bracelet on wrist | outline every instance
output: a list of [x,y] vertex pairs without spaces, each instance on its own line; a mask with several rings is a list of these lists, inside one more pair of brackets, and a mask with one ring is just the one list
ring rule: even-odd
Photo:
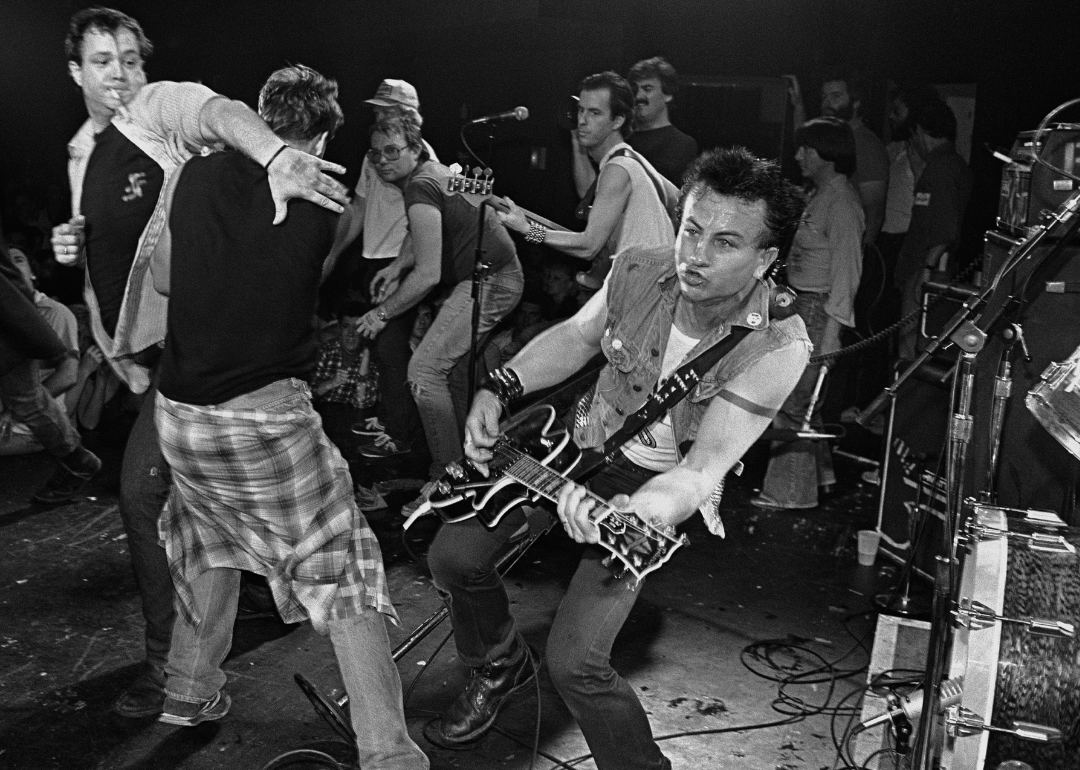
[[524,388],[517,374],[511,369],[502,367],[491,372],[480,387],[491,391],[504,405],[508,405],[523,395]]
[[538,244],[542,244],[546,238],[547,228],[533,221],[529,220],[529,231],[524,235],[524,239],[527,243]]
[[275,152],[270,158],[263,166],[264,170],[268,170],[270,166],[284,150],[288,148],[289,144],[282,144]]

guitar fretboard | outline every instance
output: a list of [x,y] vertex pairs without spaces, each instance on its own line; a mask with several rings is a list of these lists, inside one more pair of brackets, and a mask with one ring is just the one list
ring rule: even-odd
[[[572,482],[560,474],[543,465],[534,458],[503,440],[495,448],[495,456],[506,462],[503,474],[552,501],[556,501],[563,488]],[[617,518],[623,526],[636,530],[641,530],[631,519],[610,506],[606,501],[590,492],[586,494],[598,504],[589,518],[594,522],[598,522],[610,516]]]

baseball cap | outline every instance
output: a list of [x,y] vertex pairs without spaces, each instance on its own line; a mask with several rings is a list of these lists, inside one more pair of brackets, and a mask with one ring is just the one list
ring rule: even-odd
[[397,105],[404,105],[419,110],[420,106],[418,95],[414,86],[404,80],[390,79],[385,79],[380,84],[373,98],[366,100],[366,103],[385,107]]

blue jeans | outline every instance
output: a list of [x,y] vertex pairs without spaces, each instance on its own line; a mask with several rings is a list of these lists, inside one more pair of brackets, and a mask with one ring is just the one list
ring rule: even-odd
[[[442,474],[445,465],[461,457],[465,415],[463,408],[471,394],[459,393],[456,406],[451,390],[451,374],[458,363],[469,356],[471,342],[472,302],[470,281],[464,281],[455,286],[444,302],[427,333],[411,358],[408,368],[408,379],[421,419],[432,459],[431,477],[436,478]],[[483,280],[479,332],[484,335],[515,308],[523,292],[523,274],[517,258],[510,264]],[[466,366],[456,370],[454,381],[459,391],[466,388],[467,370]]]
[[[376,407],[376,413],[390,436],[401,444],[410,446],[423,440],[423,431],[416,405],[407,384],[409,362],[413,353],[409,343],[417,313],[415,307],[402,314],[390,319],[374,341],[375,358],[379,371],[378,385],[379,391],[379,401]],[[392,263],[392,259],[366,260],[363,285],[366,290],[377,271]]]
[[37,360],[27,359],[5,372],[0,378],[0,400],[5,408],[11,411],[17,421],[26,425],[38,443],[56,458],[64,457],[80,446],[80,439],[68,417],[40,382],[40,365]]
[[142,604],[143,615],[146,623],[145,638],[148,673],[157,685],[165,684],[165,667],[168,657],[175,613],[173,602],[174,589],[165,549],[159,542],[158,520],[168,497],[170,481],[169,469],[161,451],[154,416],[157,389],[155,380],[143,397],[141,408],[126,444],[121,470],[120,511]]
[[[384,621],[379,612],[372,609],[357,617],[329,621],[330,637],[350,702],[349,710],[352,726],[356,734],[360,766],[393,770],[428,770],[428,759],[409,736],[404,716],[400,677],[392,655]],[[221,666],[231,646],[240,582],[240,570],[215,567],[203,573],[191,583],[197,612],[203,620],[196,628],[180,613],[173,628],[173,651],[169,659],[167,697],[189,703],[203,703],[213,698],[227,681]]]
[[[814,508],[818,503],[818,486],[835,483],[829,444],[824,440],[801,439],[793,441],[774,441],[771,445],[771,455],[761,494],[782,506],[792,508]],[[785,429],[800,429],[804,421],[820,370],[820,363],[807,366],[796,386],[773,420],[773,427]],[[799,292],[795,304],[796,312],[803,318],[811,344],[820,350],[827,319],[824,307],[829,295],[819,293]],[[825,392],[823,388],[811,417],[811,428],[820,429],[822,425],[820,414]]]
[[[587,548],[556,614],[547,642],[546,660],[552,680],[583,733],[599,770],[661,770],[667,762],[653,739],[649,721],[633,689],[610,665],[611,647],[637,599],[643,583],[631,589],[626,579],[615,579],[610,568],[602,564],[609,552],[597,546]],[[489,531],[474,518],[458,524],[443,524],[428,554],[429,563],[436,585],[448,596],[457,649],[462,662],[475,668],[504,655],[510,649],[516,634],[507,596],[494,564],[524,534],[525,516],[520,508],[507,514],[494,530]],[[655,473],[638,467],[621,455],[586,484],[597,495],[607,500],[618,493],[632,493]]]

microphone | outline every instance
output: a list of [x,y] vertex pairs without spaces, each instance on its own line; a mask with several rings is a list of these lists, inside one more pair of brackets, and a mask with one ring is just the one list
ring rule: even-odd
[[[861,723],[859,727],[863,730],[871,728],[900,716],[904,716],[910,721],[917,719],[923,711],[924,692],[920,689],[901,699],[896,707],[875,716]],[[943,682],[939,686],[940,697],[939,708],[943,710],[958,703],[963,693],[963,676],[959,676]]]
[[512,120],[523,121],[529,117],[529,112],[527,108],[522,105],[511,110],[496,113],[471,120],[467,124],[476,124],[497,122],[505,120]]

